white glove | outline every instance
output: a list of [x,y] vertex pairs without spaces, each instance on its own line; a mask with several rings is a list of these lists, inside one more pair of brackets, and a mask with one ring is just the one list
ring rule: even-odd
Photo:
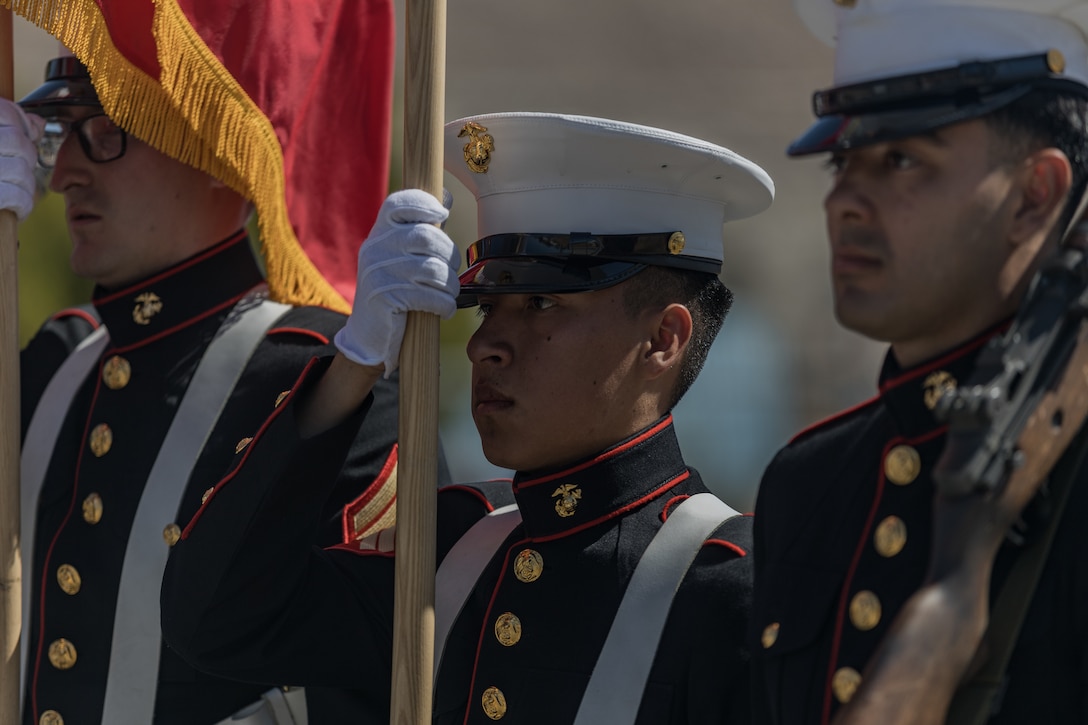
[[410,189],[391,193],[382,205],[370,234],[361,247],[358,258],[357,284],[354,307],[345,326],[335,336],[335,344],[345,356],[357,363],[369,366],[384,364],[386,379],[396,369],[408,311],[434,313],[447,320],[456,312],[456,298],[459,292],[458,270],[460,254],[452,240],[437,226],[448,218],[449,211],[431,195],[421,190]]
[[33,208],[37,183],[34,171],[37,165],[37,145],[46,122],[38,116],[26,113],[13,102],[0,98],[0,208],[13,211],[19,221],[25,220]]

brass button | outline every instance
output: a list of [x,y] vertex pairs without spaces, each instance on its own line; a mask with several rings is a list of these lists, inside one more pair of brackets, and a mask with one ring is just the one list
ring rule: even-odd
[[906,445],[897,445],[890,450],[884,460],[884,469],[886,477],[893,483],[899,485],[907,485],[914,481],[921,471],[921,463],[919,454],[913,447]]
[[113,437],[112,432],[109,426],[105,424],[99,424],[93,428],[90,434],[89,446],[93,453],[97,457],[101,457],[107,453],[112,447]]
[[171,523],[164,528],[163,533],[163,537],[168,546],[173,547],[178,541],[180,539],[181,533],[180,527],[175,523]]
[[565,518],[573,515],[582,496],[582,492],[580,488],[573,484],[562,484],[553,492],[552,497],[557,499],[555,503],[555,510],[559,516]]
[[291,390],[285,390],[278,394],[273,407],[278,407],[289,394],[290,394]]
[[858,671],[849,667],[843,667],[835,672],[832,679],[832,690],[835,697],[840,703],[845,704],[851,700],[861,683],[862,677]]
[[69,595],[74,595],[80,591],[81,585],[81,577],[77,569],[73,566],[66,564],[62,564],[57,570],[56,574],[58,583],[63,592]]
[[543,558],[537,551],[530,549],[524,549],[516,557],[514,563],[514,572],[517,579],[522,582],[528,583],[533,582],[541,577],[543,566]]
[[45,710],[39,718],[39,725],[64,725],[63,717],[56,710]]
[[857,593],[851,600],[849,614],[851,621],[858,630],[865,631],[871,630],[880,623],[882,609],[879,599],[873,592],[865,590]]
[[201,501],[202,505],[206,503],[208,499],[214,491],[214,487],[210,487],[202,494]]
[[517,616],[510,612],[506,612],[499,616],[495,623],[494,629],[497,640],[504,646],[512,646],[516,644],[520,641],[522,633],[522,628],[520,620]]
[[487,688],[482,695],[482,706],[485,713],[491,720],[498,720],[504,717],[507,711],[507,706],[504,694],[499,688],[493,686]]
[[133,319],[136,324],[143,325],[148,325],[153,317],[159,313],[163,307],[163,302],[154,292],[146,292],[139,295],[135,298],[135,306],[132,313]]
[[63,638],[59,638],[51,643],[49,647],[48,654],[50,662],[56,669],[63,670],[69,669],[75,665],[77,658],[77,654],[76,649],[71,642]]
[[114,355],[103,364],[102,372],[102,376],[106,386],[112,390],[118,390],[126,387],[130,380],[131,376],[131,365],[126,359],[118,355]]
[[768,649],[774,645],[777,639],[780,629],[780,623],[774,622],[765,627],[762,633],[761,639],[761,643],[764,648]]
[[247,437],[242,439],[237,443],[236,448],[236,454],[242,452],[249,444],[253,440],[252,437]]
[[88,523],[93,525],[98,523],[101,519],[103,514],[103,504],[102,499],[98,493],[91,492],[84,500],[82,504],[82,513],[84,520]]
[[902,519],[893,515],[883,519],[877,527],[874,534],[874,547],[880,555],[888,558],[893,557],[900,553],[905,546],[907,539],[907,528]]

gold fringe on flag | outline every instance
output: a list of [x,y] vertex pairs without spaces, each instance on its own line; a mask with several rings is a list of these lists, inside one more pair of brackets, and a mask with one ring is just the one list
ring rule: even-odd
[[345,312],[351,309],[342,296],[323,278],[301,248],[287,214],[283,153],[271,123],[199,36],[175,0],[154,0],[154,31],[162,77],[156,80],[129,62],[114,46],[105,21],[95,0],[0,0],[6,7],[57,38],[87,66],[103,109],[118,125],[166,155],[208,173],[249,199],[256,206],[271,298],[288,304],[321,306]]

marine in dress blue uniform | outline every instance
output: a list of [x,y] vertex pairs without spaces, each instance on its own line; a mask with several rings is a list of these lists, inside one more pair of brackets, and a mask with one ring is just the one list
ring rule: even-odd
[[[657,269],[689,279],[726,308],[729,296],[719,281],[722,221],[755,213],[771,202],[772,183],[758,167],[725,149],[665,131],[600,119],[543,114],[498,114],[462,119],[447,126],[447,167],[477,195],[480,239],[469,251],[469,267],[460,277],[460,305],[480,304],[484,322],[468,345],[474,365],[474,412],[487,454],[494,462],[535,461],[518,469],[512,482],[454,486],[439,493],[438,534],[439,583],[463,536],[497,508],[515,502],[521,519],[487,548],[474,584],[441,641],[434,700],[435,723],[572,723],[595,699],[590,683],[611,627],[647,550],[686,502],[708,492],[698,473],[685,464],[666,404],[626,434],[564,460],[554,451],[575,449],[617,410],[597,409],[598,421],[562,407],[571,393],[551,385],[518,386],[516,370],[550,373],[532,354],[557,344],[556,365],[561,365],[571,325],[550,326],[548,312],[571,305],[602,305]],[[359,650],[391,652],[394,548],[389,533],[329,550],[312,549],[301,534],[319,517],[339,454],[366,409],[318,436],[300,436],[301,410],[325,381],[317,369],[306,375],[199,512],[172,553],[162,592],[165,636],[195,666],[230,677],[360,687],[374,707],[372,722],[387,721],[391,662],[359,661]],[[606,691],[633,705],[628,723],[748,722],[750,697],[745,633],[750,597],[750,517],[727,516],[700,535],[658,636],[645,631],[628,642],[633,659],[643,652],[650,670],[645,682],[605,679]],[[613,311],[614,327],[597,337],[601,355],[612,358],[627,312]],[[596,373],[588,364],[563,377],[570,388],[589,391]],[[523,410],[533,394],[558,401],[494,426],[503,411]],[[427,203],[400,191],[385,202],[390,211]],[[619,417],[642,420],[624,408],[627,393],[615,393]],[[376,227],[362,253],[394,232]],[[625,722],[611,711],[593,722]],[[719,323],[700,320],[713,337]],[[553,451],[552,440],[575,440]],[[294,533],[282,525],[289,510]],[[523,324],[504,322],[525,313]]]
[[[95,724],[102,722],[126,549],[133,547],[170,547],[227,465],[247,445],[310,359],[333,351],[331,339],[344,323],[344,315],[318,307],[285,308],[264,331],[228,394],[219,417],[199,451],[174,507],[156,527],[162,533],[146,540],[129,539],[137,512],[150,487],[148,477],[171,425],[212,342],[238,321],[240,310],[266,304],[264,281],[245,232],[240,230],[194,256],[119,288],[95,287],[91,305],[60,312],[45,324],[21,353],[22,427],[24,437],[46,387],[75,348],[95,331],[108,330],[108,342],[61,413],[63,418],[38,496],[23,503],[34,508],[32,570],[23,573],[31,607],[23,647],[26,679],[23,722],[28,725]],[[377,385],[372,414],[348,444],[343,469],[334,472],[328,499],[307,535],[315,543],[334,544],[366,535],[368,526],[389,515],[396,481],[397,381],[391,378]],[[200,673],[163,645],[143,695],[154,699],[153,723],[213,724],[260,699],[268,685],[231,681]],[[84,67],[70,56],[50,63],[46,84],[23,101],[28,109],[49,116],[61,102],[74,106],[98,105]],[[322,721],[322,707],[340,706],[340,694],[311,692],[310,722]],[[139,651],[158,651],[161,640],[157,633],[152,641],[126,642]],[[140,584],[154,595],[161,584],[157,578]],[[147,238],[147,245],[166,243],[164,238]],[[110,688],[134,684],[110,682]]]
[[[880,374],[876,397],[799,433],[770,463],[758,493],[755,525],[756,587],[752,642],[756,655],[757,723],[827,723],[854,697],[877,650],[908,600],[926,581],[933,550],[935,487],[932,472],[945,444],[946,424],[933,412],[942,394],[967,380],[981,348],[1007,325],[1018,298],[1009,292],[1009,307],[995,310],[990,319],[903,364],[896,352],[902,341],[876,323],[861,332],[892,343]],[[947,144],[951,127],[1046,99],[1061,95],[1077,106],[1073,148],[1064,150],[1074,169],[1067,221],[1083,183],[1084,100],[1088,95],[1087,6],[1080,2],[1060,3],[861,0],[854,2],[796,2],[802,16],[815,33],[836,43],[835,86],[813,97],[818,121],[789,147],[792,155],[831,153],[836,183],[827,203],[829,219],[853,213],[855,247],[891,234],[881,214],[893,206],[852,176],[851,163],[864,164],[883,152],[883,180],[915,170],[917,189],[942,181],[914,139]],[[1077,529],[1088,514],[1088,491],[1075,487],[1030,607],[990,723],[1083,722],[1088,716],[1083,696],[1088,648],[1088,580],[1079,564],[1087,548]],[[1025,511],[1023,525],[1012,531],[993,563],[992,592],[999,589],[1017,552],[1044,526],[1045,499]],[[858,287],[875,280],[881,265],[890,266],[884,242],[868,246],[872,278],[858,274]],[[1056,144],[1019,134],[1023,149]],[[921,315],[929,308],[920,286],[911,299]],[[848,221],[842,221],[831,246],[846,245]],[[949,321],[969,314],[958,305],[943,310]],[[840,271],[835,280],[845,288],[855,281]],[[966,227],[949,245],[968,244]],[[962,262],[949,246],[949,266]],[[858,149],[870,154],[857,161],[849,154]],[[992,260],[977,258],[977,266],[993,268]],[[1051,234],[1055,240],[1065,227],[1060,223]],[[993,257],[1006,253],[993,244]],[[896,252],[909,257],[906,245]]]

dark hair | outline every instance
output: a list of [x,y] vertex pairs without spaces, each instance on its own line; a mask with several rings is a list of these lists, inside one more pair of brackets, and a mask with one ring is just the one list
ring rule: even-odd
[[668,408],[673,408],[693,384],[704,364],[712,344],[732,304],[733,294],[714,274],[654,266],[650,266],[627,281],[623,295],[624,308],[628,315],[634,316],[648,309],[660,310],[673,303],[683,304],[691,313],[693,324],[692,337],[680,363],[681,367]]
[[1088,183],[1088,100],[1080,96],[1048,90],[1036,89],[1010,104],[987,115],[983,118],[1001,141],[1003,155],[1025,156],[1041,148],[1052,147],[1059,149],[1068,157],[1072,167],[1072,186],[1059,225],[1059,233],[1068,226]]

